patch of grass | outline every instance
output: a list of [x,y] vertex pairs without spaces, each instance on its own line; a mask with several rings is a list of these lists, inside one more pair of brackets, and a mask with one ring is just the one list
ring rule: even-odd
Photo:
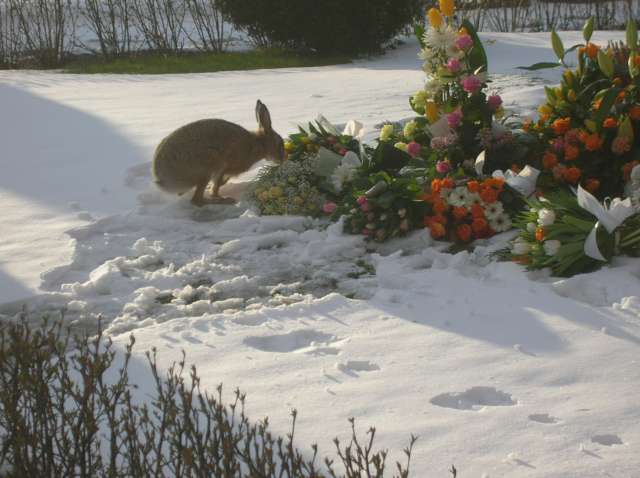
[[68,73],[97,74],[107,73],[120,74],[166,74],[199,73],[225,71],[323,66],[348,63],[352,60],[345,56],[320,56],[309,54],[301,54],[275,49],[232,52],[215,54],[211,53],[188,53],[178,56],[155,53],[144,53],[129,57],[106,60],[91,56],[81,57],[72,60],[65,66],[64,71]]

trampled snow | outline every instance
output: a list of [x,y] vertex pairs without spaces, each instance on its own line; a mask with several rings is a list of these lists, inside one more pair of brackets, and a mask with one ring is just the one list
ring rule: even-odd
[[[66,320],[91,331],[101,316],[117,344],[125,344],[131,331],[136,336],[136,360],[144,361],[144,351],[156,346],[163,368],[179,358],[183,348],[210,389],[222,381],[229,393],[237,386],[248,393],[248,413],[256,419],[268,415],[276,432],[287,432],[290,408],[299,409],[298,437],[303,448],[318,440],[323,453],[332,452],[332,437],[348,438],[348,417],[355,416],[362,431],[375,424],[381,445],[394,450],[390,459],[400,459],[411,434],[419,435],[412,463],[415,476],[445,476],[452,462],[464,476],[578,477],[597,476],[635,477],[640,471],[640,260],[621,258],[601,271],[562,280],[543,274],[528,274],[515,264],[495,262],[489,255],[508,241],[508,233],[480,245],[471,253],[448,254],[423,231],[378,247],[342,233],[340,225],[302,217],[258,217],[241,205],[194,208],[187,201],[159,193],[149,185],[149,162],[155,145],[170,131],[191,120],[215,115],[253,128],[253,105],[258,97],[270,107],[275,128],[284,134],[321,113],[338,124],[357,118],[368,128],[370,141],[379,122],[411,117],[407,98],[423,83],[415,42],[410,41],[384,57],[331,67],[164,76],[66,75],[53,72],[0,72],[0,143],[2,147],[0,279],[0,312],[11,316],[25,304],[37,313],[65,311]],[[484,34],[495,88],[518,113],[530,114],[543,98],[542,85],[558,81],[559,70],[526,75],[513,67],[554,59],[546,34]],[[231,184],[227,192],[236,195],[255,170]],[[580,41],[579,33],[564,33],[566,45]],[[622,35],[597,33],[596,42]]]

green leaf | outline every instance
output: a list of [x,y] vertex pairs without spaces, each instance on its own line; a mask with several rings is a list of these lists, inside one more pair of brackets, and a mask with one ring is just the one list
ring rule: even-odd
[[426,47],[425,41],[424,40],[425,28],[423,24],[418,22],[415,22],[413,26],[413,30],[416,37],[422,49]]
[[519,66],[515,68],[530,71],[535,71],[545,69],[557,68],[557,67],[561,66],[561,64],[557,62],[541,62],[528,66]]
[[618,88],[610,88],[605,94],[602,98],[600,106],[594,117],[594,121],[599,129],[600,128],[605,118],[606,118],[615,102],[618,94]]
[[601,70],[608,78],[612,78],[614,74],[614,62],[612,57],[608,55],[602,50],[598,50],[597,60],[599,66]]
[[638,40],[638,32],[636,23],[634,19],[630,18],[627,24],[626,33],[626,41],[627,45],[632,51],[636,51]]
[[470,51],[468,57],[471,69],[476,70],[482,67],[481,71],[488,72],[488,61],[486,52],[474,26],[468,19],[464,19],[460,25],[465,29],[472,38],[474,42],[474,46]]
[[594,28],[594,17],[590,17],[585,23],[585,24],[582,31],[583,33],[583,37],[587,43],[589,42],[592,36]]
[[618,131],[618,136],[626,137],[630,142],[632,145],[634,141],[634,132],[632,124],[630,118],[626,115],[621,122]]
[[561,39],[555,30],[552,30],[551,35],[551,40],[553,49],[556,55],[560,61],[563,61],[565,53],[564,45]]

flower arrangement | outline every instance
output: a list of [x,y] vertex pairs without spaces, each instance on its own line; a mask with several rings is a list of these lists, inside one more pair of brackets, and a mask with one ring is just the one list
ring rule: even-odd
[[487,238],[501,232],[509,230],[512,226],[512,221],[504,203],[500,199],[507,187],[504,178],[489,178],[482,181],[474,180],[467,180],[457,181],[449,176],[442,179],[434,179],[430,186],[430,192],[423,194],[420,198],[428,205],[426,214],[423,219],[424,226],[429,229],[433,239],[445,239],[456,243],[467,244],[477,239]]
[[[556,88],[546,88],[547,101],[539,109],[539,119],[536,123],[528,124],[526,128],[537,134],[545,149],[536,162],[537,167],[543,171],[540,180],[540,185],[544,191],[561,185],[580,186],[600,198],[621,196],[632,168],[637,164],[640,128],[640,57],[637,53],[638,37],[635,22],[630,20],[627,30],[626,44],[610,44],[606,49],[590,42],[593,29],[593,20],[589,20],[583,30],[585,44],[575,46],[566,51],[557,33],[552,32],[552,45],[560,61],[556,64],[537,64],[527,69],[536,69],[561,65],[565,66],[561,84]],[[578,63],[576,70],[566,67],[564,60],[567,53],[577,48]]]
[[279,215],[286,214],[315,216],[334,213],[341,196],[349,192],[349,184],[354,178],[357,170],[362,164],[360,157],[367,152],[360,142],[362,126],[354,121],[349,122],[342,133],[321,115],[315,123],[309,123],[307,130],[301,127],[298,133],[290,135],[284,145],[289,158],[281,165],[271,165],[263,167],[258,176],[248,189],[245,198],[254,205],[260,214],[269,215]]
[[603,206],[587,191],[579,187],[577,196],[565,191],[558,191],[550,193],[543,198],[532,200],[528,211],[522,213],[515,223],[520,230],[518,237],[512,242],[511,249],[505,252],[504,257],[526,266],[528,270],[550,268],[555,275],[568,276],[593,270],[610,261],[612,257],[623,254],[640,257],[640,210],[630,199],[622,200],[617,199]]

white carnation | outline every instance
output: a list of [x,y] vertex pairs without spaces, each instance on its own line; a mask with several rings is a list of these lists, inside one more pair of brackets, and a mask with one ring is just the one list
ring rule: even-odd
[[562,244],[559,240],[546,240],[543,245],[543,249],[544,249],[546,255],[551,256],[553,256],[557,254]]
[[544,208],[538,212],[538,224],[543,227],[552,225],[555,222],[556,218],[555,212],[552,210]]
[[467,205],[468,201],[468,191],[466,187],[457,187],[451,191],[451,192],[448,196],[448,200],[449,204],[455,207],[463,207]]
[[485,205],[485,217],[490,221],[495,219],[502,215],[504,210],[502,203],[497,201],[490,204]]

